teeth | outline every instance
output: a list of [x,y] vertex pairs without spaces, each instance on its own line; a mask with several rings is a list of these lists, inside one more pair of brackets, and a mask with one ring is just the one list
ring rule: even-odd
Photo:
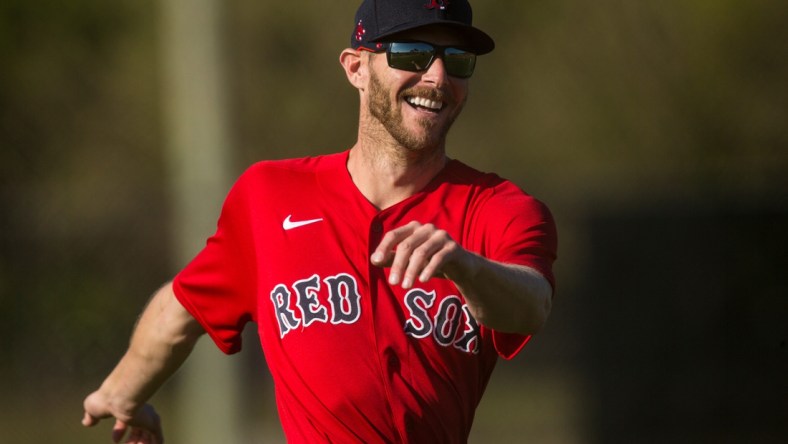
[[440,110],[444,103],[438,101],[434,101],[421,97],[410,97],[406,100],[411,104],[417,106],[423,107],[434,110]]

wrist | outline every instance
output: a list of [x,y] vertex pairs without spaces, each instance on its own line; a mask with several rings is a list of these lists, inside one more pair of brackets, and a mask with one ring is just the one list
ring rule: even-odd
[[116,385],[108,378],[96,393],[99,397],[101,401],[111,415],[120,421],[127,422],[131,420],[139,409],[142,407],[142,403],[136,401],[121,389],[122,385]]
[[443,274],[449,279],[455,283],[458,287],[462,287],[469,283],[473,282],[478,276],[483,265],[484,257],[463,249],[463,253],[458,261],[457,261],[451,266],[444,269]]

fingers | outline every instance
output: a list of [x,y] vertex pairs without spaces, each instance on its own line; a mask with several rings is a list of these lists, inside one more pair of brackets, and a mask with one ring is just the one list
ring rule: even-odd
[[441,230],[435,230],[428,233],[426,237],[418,238],[423,241],[417,247],[402,252],[402,263],[396,264],[396,258],[393,270],[395,266],[404,268],[404,274],[402,280],[402,287],[406,289],[411,288],[417,279],[421,282],[425,282],[434,276],[435,272],[440,268],[443,263],[445,256],[444,250],[454,242]]
[[446,275],[446,270],[448,267],[450,262],[448,258],[453,258],[460,248],[458,244],[450,239],[447,241],[441,242],[441,248],[435,251],[423,268],[417,268],[413,269],[414,277],[418,272],[418,280],[423,283],[427,281],[438,274],[442,274]]
[[441,268],[445,266],[454,260],[460,248],[446,232],[437,228],[431,224],[422,225],[417,222],[412,222],[406,225],[390,231],[386,234],[371,258],[372,263],[382,267],[390,265],[389,280],[389,285],[400,285],[406,289],[411,288],[417,279],[421,282],[425,282],[440,272]]
[[124,442],[126,444],[159,444],[161,443],[152,432],[145,429],[139,428],[132,428],[128,436]]
[[[135,415],[132,421],[132,426],[124,428],[123,431],[130,428],[129,434],[124,442],[130,444],[162,444],[164,440],[163,435],[160,417],[155,410],[150,404],[145,404]],[[115,425],[123,424],[120,420]],[[118,439],[122,438],[123,434],[121,433]]]
[[392,264],[395,254],[395,250],[400,242],[415,231],[421,225],[415,221],[408,224],[388,232],[384,236],[380,243],[371,257],[371,260],[374,265],[381,267],[389,266]]
[[128,427],[123,421],[116,420],[115,424],[112,430],[112,439],[114,443],[119,443],[127,431]]
[[128,430],[128,434],[123,442],[125,444],[163,444],[163,435],[159,426],[155,426],[153,430],[142,427],[130,427],[121,421],[116,421],[112,435],[113,442],[118,443],[119,444]]
[[415,228],[409,235],[397,243],[389,275],[389,285],[395,285],[402,284],[403,288],[410,288],[414,280],[414,270],[422,264],[434,251],[434,242],[429,242],[433,231],[434,227],[428,225]]
[[[151,405],[146,404],[127,422],[117,418],[112,429],[112,442],[117,443],[123,442],[130,444],[162,444],[164,441],[160,417]],[[112,416],[110,413],[104,413],[104,411],[96,408],[96,404],[95,399],[90,399],[86,404],[86,410],[82,420],[82,424],[87,427],[95,426],[101,419]]]

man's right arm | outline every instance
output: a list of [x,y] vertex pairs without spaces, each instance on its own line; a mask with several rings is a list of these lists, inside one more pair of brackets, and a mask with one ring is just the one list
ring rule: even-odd
[[128,350],[114,369],[97,390],[89,395],[84,402],[85,414],[82,423],[87,426],[93,426],[104,418],[114,417],[117,421],[113,431],[113,439],[118,442],[127,428],[131,427],[131,433],[147,437],[138,441],[155,443],[163,441],[160,422],[154,410],[145,403],[171,375],[177,370],[189,355],[197,341],[205,332],[203,328],[174,296],[172,283],[168,283],[155,293],[143,312],[134,330]]

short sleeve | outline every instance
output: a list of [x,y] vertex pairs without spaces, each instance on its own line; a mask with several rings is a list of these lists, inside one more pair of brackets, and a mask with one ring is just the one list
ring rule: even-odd
[[256,262],[249,204],[251,191],[248,186],[247,173],[236,182],[225,200],[215,234],[209,238],[204,248],[174,279],[173,286],[176,297],[187,310],[198,320],[209,335],[223,352],[229,354],[240,351],[242,330],[247,322],[254,320],[256,309]]
[[[484,222],[488,258],[499,262],[526,266],[534,269],[544,276],[555,291],[556,283],[552,267],[557,255],[557,229],[552,215],[546,205],[508,182],[496,188],[495,193],[486,204],[483,214],[486,218]],[[506,359],[511,359],[518,354],[531,338],[531,336],[493,331],[493,342],[498,355]]]
[[538,200],[528,195],[509,192],[501,196],[505,204],[496,213],[502,217],[494,223],[495,227],[490,233],[491,259],[501,262],[527,266],[539,271],[550,283],[555,290],[556,283],[552,267],[557,255],[557,229],[552,215],[547,206]]

